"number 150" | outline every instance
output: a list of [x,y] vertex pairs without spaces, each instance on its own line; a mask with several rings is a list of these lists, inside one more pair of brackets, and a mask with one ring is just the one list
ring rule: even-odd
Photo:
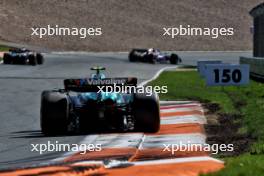
[[220,75],[220,71],[219,69],[215,69],[214,71],[215,77],[215,82],[217,83],[221,82],[220,81],[224,83],[228,83],[228,82],[232,81],[236,83],[239,83],[241,81],[242,77],[241,71],[239,69],[235,69],[231,71],[230,69],[223,69],[222,74],[223,75]]

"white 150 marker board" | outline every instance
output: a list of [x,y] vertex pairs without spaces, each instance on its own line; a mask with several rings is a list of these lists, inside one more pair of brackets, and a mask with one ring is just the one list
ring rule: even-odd
[[206,73],[205,78],[206,76],[206,85],[209,86],[236,86],[249,84],[249,65],[245,64],[240,65],[232,64],[210,64],[206,66]]
[[197,64],[198,71],[202,77],[205,77],[206,75],[205,76],[206,72],[206,66],[209,64],[220,64],[223,62],[221,61],[216,61],[218,60],[212,61],[208,60],[208,61],[203,60],[205,61],[198,61]]

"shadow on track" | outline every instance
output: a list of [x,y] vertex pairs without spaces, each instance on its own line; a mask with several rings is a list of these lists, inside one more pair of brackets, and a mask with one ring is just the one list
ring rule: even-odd
[[80,136],[85,134],[66,134],[50,135],[45,135],[40,131],[42,130],[33,130],[31,131],[22,131],[12,132],[10,138],[41,138],[56,137],[74,136]]
[[122,132],[118,130],[104,130],[89,132],[71,133],[62,134],[50,135],[45,135],[40,131],[42,130],[29,130],[27,131],[19,131],[13,132],[11,133],[10,138],[29,138],[47,138],[54,137],[77,136],[84,136],[84,137],[88,135],[108,135],[120,133],[128,134],[131,133],[141,133],[136,131]]

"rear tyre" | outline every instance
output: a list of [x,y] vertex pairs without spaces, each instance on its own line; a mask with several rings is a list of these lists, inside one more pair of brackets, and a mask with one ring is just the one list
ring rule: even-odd
[[8,53],[4,53],[3,59],[3,63],[6,64],[11,64],[11,57]]
[[178,55],[176,54],[171,54],[170,59],[170,63],[173,64],[177,65],[179,63],[180,59]]
[[40,114],[41,129],[42,133],[46,135],[50,135],[63,134],[67,132],[67,127],[68,123],[67,122],[69,114],[69,102],[65,93],[62,93],[58,91],[43,91],[41,97],[41,110]]
[[136,61],[136,57],[134,53],[134,51],[131,51],[129,54],[129,61],[131,62],[135,62]]
[[44,59],[42,54],[38,53],[37,53],[36,57],[37,63],[38,64],[40,65],[44,63]]
[[37,59],[34,55],[30,55],[29,58],[29,64],[35,66],[37,63]]
[[160,125],[160,114],[159,101],[158,97],[156,93],[154,93],[150,96],[149,96],[145,93],[136,93],[134,99],[134,104],[133,109],[135,120],[135,131],[146,132],[154,133],[158,131],[159,131]]

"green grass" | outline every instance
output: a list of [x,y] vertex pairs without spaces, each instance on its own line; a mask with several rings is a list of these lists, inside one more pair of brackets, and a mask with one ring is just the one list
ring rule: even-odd
[[[0,45],[0,52],[4,52],[9,50],[10,48],[10,47],[2,45]],[[4,58],[0,57],[0,61]]]
[[239,123],[242,124],[240,132],[249,134],[254,138],[256,138],[256,142],[252,145],[249,153],[246,153],[234,158],[225,158],[226,166],[222,171],[211,175],[222,176],[236,176],[234,175],[247,176],[252,175],[257,176],[262,175],[259,173],[264,173],[264,84],[253,81],[250,81],[250,85],[237,87],[232,86],[228,87],[207,87],[204,80],[200,77],[196,71],[183,71],[179,72],[169,71],[161,74],[159,78],[150,83],[150,85],[157,85],[161,86],[166,85],[168,86],[168,94],[160,94],[160,99],[165,100],[197,100],[203,102],[211,102],[219,104],[221,108],[218,112],[227,113],[234,113],[242,115],[242,119],[239,119]]
[[264,160],[264,155],[256,155],[244,154],[240,156],[235,158],[230,158],[226,159],[226,165],[224,169],[218,172],[209,174],[206,174],[206,176],[263,176],[264,172],[264,164],[263,166]]
[[7,51],[8,51],[10,47],[2,45],[0,45],[0,52]]

